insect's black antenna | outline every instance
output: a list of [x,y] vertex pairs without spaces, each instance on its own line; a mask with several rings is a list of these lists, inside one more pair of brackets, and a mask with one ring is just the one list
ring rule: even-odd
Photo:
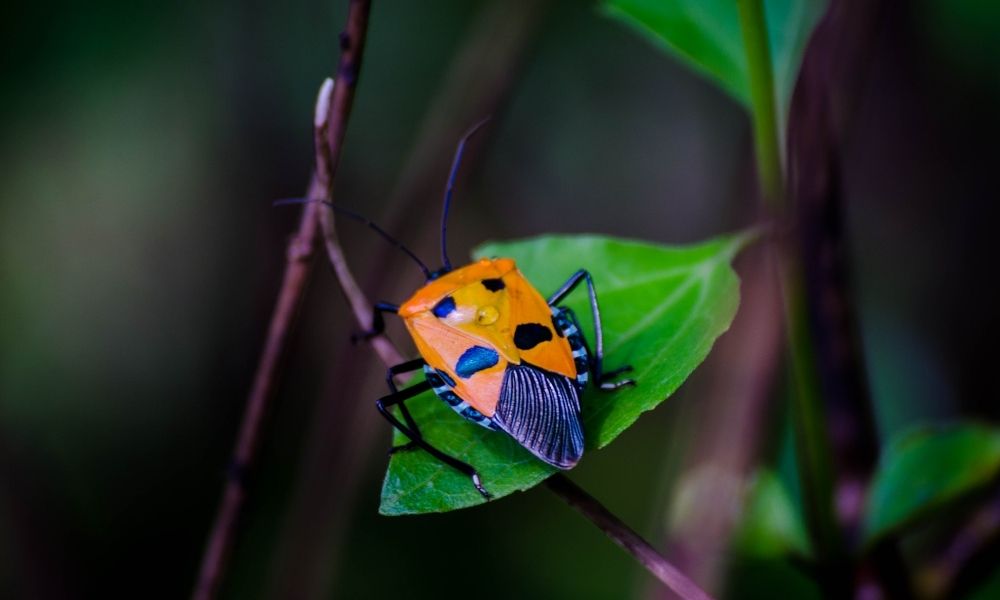
[[467,141],[490,120],[489,116],[476,124],[466,132],[459,142],[455,154],[446,186],[444,196],[444,203],[441,222],[441,250],[443,266],[442,271],[446,272],[451,270],[452,266],[448,257],[447,250],[447,222],[454,186],[458,171]]
[[403,244],[394,238],[372,221],[362,215],[324,200],[314,200],[302,198],[291,198],[274,201],[273,206],[279,206],[293,204],[321,203],[329,207],[338,213],[365,224],[372,229],[388,242],[405,253],[418,264],[426,280],[431,278],[431,272],[424,262],[419,259],[414,253]]

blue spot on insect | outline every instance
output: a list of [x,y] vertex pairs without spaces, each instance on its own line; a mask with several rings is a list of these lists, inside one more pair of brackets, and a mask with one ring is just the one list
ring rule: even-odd
[[464,352],[460,357],[456,365],[455,371],[461,378],[465,379],[470,377],[477,372],[495,366],[499,361],[499,356],[496,350],[481,346],[473,346]]
[[454,311],[456,307],[454,299],[449,295],[437,303],[432,310],[433,314],[439,318],[444,318]]

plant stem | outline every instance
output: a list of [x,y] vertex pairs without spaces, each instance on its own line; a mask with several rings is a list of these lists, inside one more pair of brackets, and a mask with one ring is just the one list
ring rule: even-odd
[[833,504],[833,472],[830,443],[811,333],[809,329],[807,308],[801,266],[794,252],[786,246],[783,253],[779,247],[778,256],[788,344],[788,357],[791,369],[793,414],[796,430],[796,441],[799,477],[802,483],[808,525],[820,562],[838,560],[841,554],[838,527]]
[[830,446],[813,343],[810,331],[802,269],[794,246],[784,233],[791,219],[789,206],[785,199],[784,182],[778,139],[779,134],[772,67],[762,0],[738,0],[741,29],[747,58],[751,95],[756,157],[763,199],[772,217],[779,225],[779,233],[774,244],[779,266],[793,389],[793,410],[796,426],[800,478],[806,498],[807,521],[821,562],[827,559],[835,562],[840,555],[837,524],[833,507],[833,478]]
[[710,596],[696,584],[670,563],[644,539],[590,495],[562,474],[556,474],[545,481],[549,489],[607,534],[612,540],[630,554],[654,576],[681,598],[685,600],[711,600]]
[[[281,289],[246,406],[223,495],[205,549],[198,578],[192,594],[193,600],[210,600],[216,597],[234,542],[237,526],[246,496],[246,474],[254,465],[263,425],[287,350],[289,337],[297,322],[298,308],[311,272],[319,229],[320,204],[305,204],[298,229],[288,248],[286,268]],[[326,120],[329,142],[330,164],[335,165],[339,156],[361,63],[371,0],[352,0],[349,7],[346,30],[341,36],[342,51],[336,76],[337,84],[332,98],[321,96],[318,103],[329,108]],[[309,187],[308,198],[325,196],[318,177],[314,175]]]
[[741,29],[748,66],[756,160],[764,199],[773,214],[785,213],[784,189],[779,140],[779,133],[773,75],[766,23],[761,0],[738,0]]

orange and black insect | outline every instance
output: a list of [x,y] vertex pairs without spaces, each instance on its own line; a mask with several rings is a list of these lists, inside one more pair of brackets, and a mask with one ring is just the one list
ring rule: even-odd
[[[602,391],[633,384],[632,380],[608,381],[614,376],[632,369],[626,366],[607,373],[603,369],[603,333],[597,296],[592,278],[586,269],[580,269],[546,300],[508,258],[484,259],[454,270],[447,255],[446,227],[455,179],[467,140],[482,126],[483,122],[471,129],[458,144],[445,191],[441,228],[442,269],[432,272],[415,255],[368,220],[347,211],[341,211],[364,222],[416,260],[428,281],[401,305],[379,302],[374,308],[372,329],[359,335],[365,340],[384,332],[383,312],[401,316],[421,357],[389,368],[385,377],[391,393],[375,402],[381,414],[412,441],[392,451],[419,447],[469,477],[482,496],[490,498],[475,468],[435,448],[424,438],[404,401],[430,389],[466,420],[509,435],[539,459],[561,469],[569,469],[579,461],[585,448],[578,396],[591,376]],[[592,354],[572,311],[558,304],[584,280],[587,286],[595,334],[595,350]],[[425,372],[425,381],[398,391],[394,376],[420,369]],[[403,420],[398,419],[390,409],[398,404]]]

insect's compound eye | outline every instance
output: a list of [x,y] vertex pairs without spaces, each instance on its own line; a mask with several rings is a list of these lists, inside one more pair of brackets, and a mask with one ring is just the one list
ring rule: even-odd
[[499,317],[499,311],[493,306],[486,306],[478,309],[476,316],[476,322],[480,325],[491,325],[497,321]]

